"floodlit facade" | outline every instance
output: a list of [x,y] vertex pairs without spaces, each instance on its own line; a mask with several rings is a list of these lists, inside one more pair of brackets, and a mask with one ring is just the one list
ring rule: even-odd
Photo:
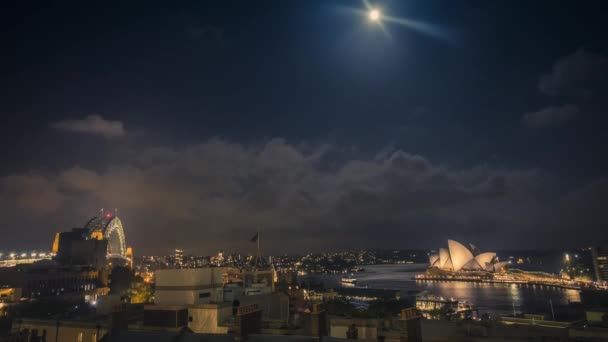
[[159,305],[196,305],[223,302],[223,274],[226,269],[219,267],[213,268],[183,269],[175,269],[157,270],[155,273],[155,303]]
[[591,249],[593,261],[595,276],[596,281],[608,281],[608,246],[601,247],[594,247]]
[[473,270],[495,272],[504,272],[507,262],[499,262],[496,253],[490,252],[480,253],[478,249],[472,244],[470,248],[454,240],[448,240],[448,248],[440,248],[438,254],[433,254],[429,256],[430,267],[434,267],[440,269],[454,271]]

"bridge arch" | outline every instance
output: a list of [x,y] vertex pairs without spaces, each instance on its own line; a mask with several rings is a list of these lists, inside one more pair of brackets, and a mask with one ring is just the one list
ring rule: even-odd
[[102,238],[108,240],[107,252],[108,256],[119,256],[126,257],[127,248],[124,230],[121,220],[116,216],[110,214],[106,214],[101,216],[96,216],[89,220],[85,226],[91,238],[100,239]]

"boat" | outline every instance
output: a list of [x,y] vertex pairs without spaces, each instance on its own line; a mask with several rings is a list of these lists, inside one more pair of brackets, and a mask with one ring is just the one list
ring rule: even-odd
[[353,277],[351,276],[341,278],[340,284],[344,287],[356,287],[357,285],[357,279]]

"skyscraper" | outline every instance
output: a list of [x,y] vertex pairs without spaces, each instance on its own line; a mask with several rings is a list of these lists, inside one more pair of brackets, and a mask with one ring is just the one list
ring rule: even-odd
[[601,247],[592,247],[592,253],[593,263],[595,275],[597,281],[608,281],[608,246]]
[[182,268],[183,266],[184,259],[183,256],[183,250],[179,249],[175,249],[174,259],[174,266],[177,268]]

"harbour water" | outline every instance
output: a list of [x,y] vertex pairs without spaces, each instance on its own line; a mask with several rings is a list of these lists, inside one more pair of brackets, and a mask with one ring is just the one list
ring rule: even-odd
[[[419,281],[413,280],[414,276],[424,271],[426,264],[399,264],[397,265],[373,265],[365,266],[365,271],[354,274],[360,284],[367,284],[370,288],[408,290],[414,290],[433,295],[467,301],[477,306],[480,313],[508,314],[513,312],[538,313],[551,314],[551,302],[554,307],[580,301],[580,294],[578,290],[562,289],[546,286],[519,284],[491,284],[470,282],[448,281]],[[322,281],[326,287],[340,287],[339,280],[344,275],[328,275],[324,276],[315,276],[316,280]]]

